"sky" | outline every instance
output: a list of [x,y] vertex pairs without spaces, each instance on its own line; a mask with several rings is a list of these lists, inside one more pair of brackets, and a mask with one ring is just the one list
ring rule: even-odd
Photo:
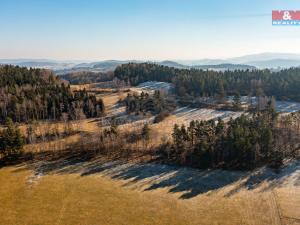
[[21,58],[69,60],[105,60],[109,59],[166,60],[178,59],[187,60],[209,58],[226,58],[263,52],[300,53],[300,26],[272,26],[271,18],[272,10],[300,10],[300,0],[25,0],[0,0],[0,58],[4,59]]

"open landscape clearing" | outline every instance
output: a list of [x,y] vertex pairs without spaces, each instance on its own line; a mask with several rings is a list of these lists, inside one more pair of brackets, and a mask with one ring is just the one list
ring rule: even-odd
[[277,174],[268,169],[262,169],[252,172],[241,172],[198,170],[155,164],[134,164],[118,162],[109,162],[96,159],[91,161],[70,162],[61,160],[55,161],[29,162],[25,164],[0,169],[0,197],[1,205],[0,210],[1,224],[78,224],[78,220],[83,224],[150,224],[226,224],[230,225],[235,224],[266,224],[284,224],[291,225],[300,224],[300,174],[300,163],[293,163]]
[[[152,81],[150,82],[146,82],[141,84],[136,87],[129,88],[130,92],[123,92],[121,88],[118,93],[112,93],[100,94],[99,97],[103,98],[104,101],[107,107],[107,114],[109,117],[113,116],[116,120],[120,122],[120,128],[132,129],[140,127],[144,124],[149,123],[157,132],[157,140],[165,136],[169,136],[170,135],[175,124],[185,124],[186,126],[193,120],[202,120],[206,121],[208,120],[221,118],[222,120],[227,121],[231,118],[234,119],[242,115],[244,112],[236,112],[228,110],[220,110],[205,108],[194,108],[189,106],[181,107],[180,106],[175,109],[167,119],[158,124],[153,124],[154,116],[147,117],[137,116],[128,116],[126,113],[126,107],[117,102],[124,97],[129,93],[139,93],[144,92],[153,93],[154,90],[162,90],[169,91],[172,85],[165,82],[158,82]],[[300,110],[300,103],[289,101],[276,101],[276,110],[281,113],[290,113],[295,112]],[[246,97],[242,97],[241,100],[243,102],[249,102],[249,99]],[[252,104],[255,104],[255,99],[252,99]]]

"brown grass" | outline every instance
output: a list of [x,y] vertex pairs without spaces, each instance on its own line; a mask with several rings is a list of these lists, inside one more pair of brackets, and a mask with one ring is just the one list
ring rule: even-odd
[[1,203],[0,212],[0,224],[62,224],[66,225],[83,224],[118,224],[160,224],[164,225],[171,224],[228,224],[232,225],[249,224],[296,224],[300,222],[299,205],[300,191],[299,187],[292,187],[286,186],[264,191],[257,189],[251,190],[243,189],[229,197],[223,196],[241,183],[239,181],[216,190],[201,194],[189,199],[180,199],[183,192],[169,193],[172,187],[164,187],[150,191],[143,191],[149,186],[148,181],[137,185],[133,180],[113,179],[109,176],[101,173],[82,177],[79,173],[51,173],[43,176],[34,182],[28,182],[33,171],[20,167],[0,168],[0,199]]

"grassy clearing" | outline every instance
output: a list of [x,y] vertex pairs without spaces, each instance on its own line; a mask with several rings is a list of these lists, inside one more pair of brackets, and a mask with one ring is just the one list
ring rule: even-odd
[[[300,222],[299,206],[300,186],[295,186],[295,182],[299,179],[299,170],[292,174],[291,178],[284,179],[283,184],[280,179],[276,185],[267,179],[255,186],[255,179],[253,184],[243,177],[216,188],[211,181],[218,180],[222,183],[226,174],[228,178],[238,176],[229,172],[215,173],[210,173],[206,176],[200,176],[200,171],[188,169],[171,170],[167,167],[159,166],[123,167],[116,166],[101,172],[95,172],[85,176],[83,171],[89,167],[85,165],[79,165],[58,167],[43,175],[32,182],[29,177],[35,172],[24,165],[0,169],[0,200],[1,204],[0,211],[0,224],[73,224],[138,224],[160,224],[164,225],[171,224],[228,224],[232,225],[249,224],[296,224]],[[193,192],[193,188],[200,193],[184,198],[189,193]],[[243,186],[245,181],[248,186]],[[185,178],[191,175],[191,179]]]

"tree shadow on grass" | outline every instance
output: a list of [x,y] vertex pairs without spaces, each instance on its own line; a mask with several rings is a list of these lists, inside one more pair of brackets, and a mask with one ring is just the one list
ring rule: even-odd
[[[32,159],[25,160],[14,166],[18,167],[13,172],[18,172],[30,169],[41,175],[60,174],[78,174],[82,177],[93,175],[107,176],[114,180],[118,180],[122,181],[124,186],[143,191],[151,191],[165,188],[170,193],[177,193],[181,199],[189,199],[202,194],[210,194],[220,192],[223,196],[228,197],[236,194],[242,190],[248,190],[259,189],[261,191],[266,191],[283,185],[287,182],[295,186],[300,186],[300,165],[299,160],[289,164],[278,173],[276,173],[268,168],[261,168],[250,172],[240,171],[212,170],[200,170],[184,167],[162,164],[154,162],[133,163],[127,160],[124,160],[124,156],[120,155],[116,155],[110,158],[101,156],[97,153],[90,151],[73,151],[67,150],[65,151],[36,153]],[[263,184],[263,189],[259,187]]]
[[[147,191],[164,188],[167,188],[170,193],[180,193],[180,199],[189,199],[201,194],[209,194],[223,190],[224,196],[229,197],[237,193],[243,189],[251,190],[260,188],[260,185],[265,184],[259,191],[266,191],[274,188],[283,186],[287,182],[291,182],[295,186],[300,186],[300,165],[298,161],[285,166],[280,173],[276,173],[268,168],[261,168],[251,172],[239,171],[213,170],[200,170],[183,167],[164,165],[152,163],[142,164],[136,164],[132,165],[124,164],[120,166],[104,167],[101,172],[114,179],[126,181],[125,186],[132,186]],[[84,173],[81,175],[84,176],[88,174]]]

